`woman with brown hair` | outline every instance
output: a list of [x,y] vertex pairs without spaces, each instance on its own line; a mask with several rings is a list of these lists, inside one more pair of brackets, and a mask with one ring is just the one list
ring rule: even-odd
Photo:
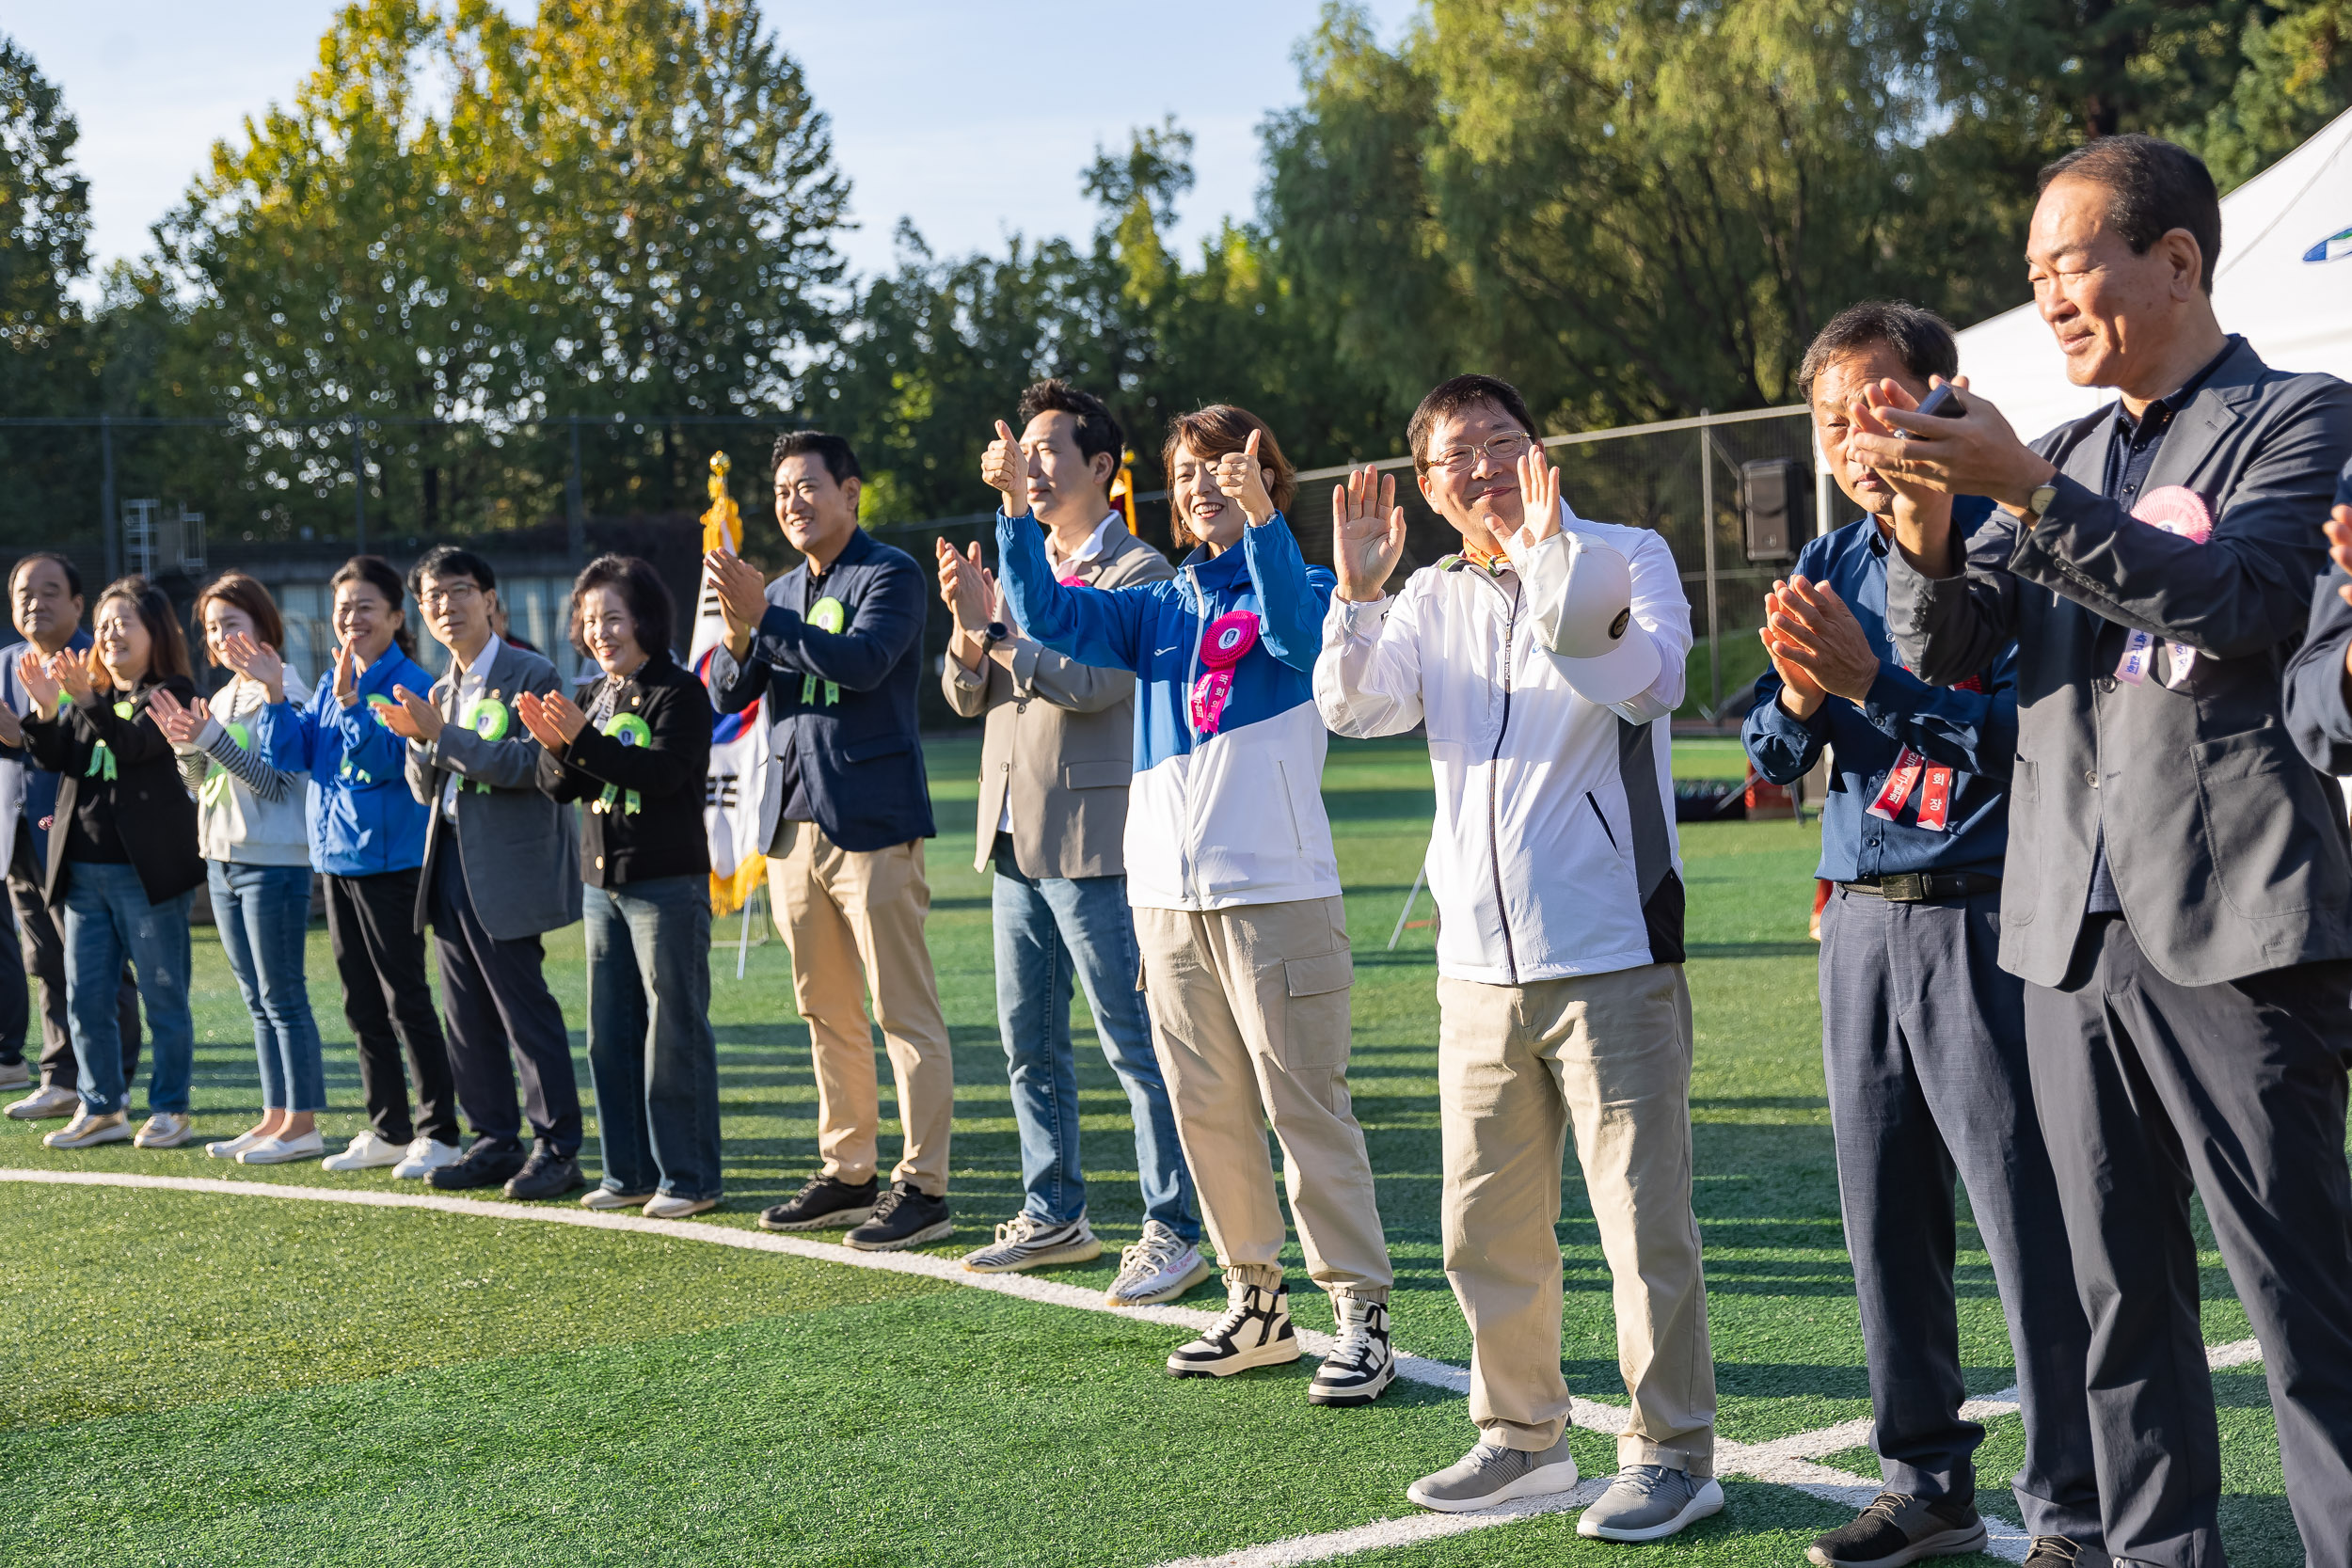
[[1175,531],[1199,542],[1170,580],[1104,590],[1057,582],[1028,514],[1026,456],[1004,423],[984,462],[984,478],[1006,498],[996,531],[1012,616],[1035,641],[1081,662],[1136,673],[1136,758],[1125,839],[1127,875],[1157,1046],[1182,1140],[1228,1286],[1229,1313],[1167,1361],[1175,1376],[1220,1376],[1298,1357],[1280,1259],[1285,1229],[1263,1129],[1268,1118],[1284,1148],[1288,1191],[1311,1277],[1332,1297],[1339,1340],[1309,1387],[1311,1403],[1358,1406],[1375,1399],[1395,1376],[1385,1307],[1392,1278],[1365,1146],[1346,1084],[1352,966],[1331,834],[1319,792],[1327,736],[1312,699],[1311,677],[1335,577],[1306,564],[1281,511],[1295,491],[1293,471],[1265,422],[1239,407],[1215,405],[1172,420],[1165,453]]
[[246,574],[230,571],[206,587],[196,603],[209,659],[236,676],[211,700],[182,705],[166,690],[152,699],[159,725],[173,743],[183,778],[199,801],[199,831],[216,929],[254,1025],[263,1106],[262,1120],[240,1136],[206,1145],[211,1156],[259,1164],[314,1159],[325,1152],[314,1117],[326,1104],[320,1035],[309,1002],[304,974],[311,879],[302,777],[273,767],[258,732],[262,714],[302,677],[279,657],[284,638],[282,617],[265,587]]
[[163,592],[135,575],[111,583],[95,606],[93,645],[86,654],[20,655],[17,673],[34,706],[24,725],[35,761],[61,775],[43,889],[50,907],[61,911],[70,1018],[83,1107],[70,1123],[42,1140],[52,1148],[79,1148],[130,1138],[116,994],[125,957],[132,962],[153,1037],[148,1100],[151,1116],[135,1138],[140,1148],[172,1148],[189,1141],[193,1033],[189,1003],[191,895],[205,873],[198,849],[195,802],[183,786],[151,705],[164,692],[183,705],[195,699],[184,641],[172,607]]

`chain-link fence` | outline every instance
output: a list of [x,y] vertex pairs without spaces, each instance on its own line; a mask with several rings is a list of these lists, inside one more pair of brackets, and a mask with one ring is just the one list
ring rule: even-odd
[[[683,610],[695,601],[700,529],[714,452],[730,456],[729,488],[746,521],[745,554],[773,572],[798,560],[773,525],[768,455],[783,419],[563,419],[520,425],[363,419],[311,423],[108,419],[0,421],[0,562],[35,547],[68,550],[91,578],[136,569],[159,579],[185,605],[208,577],[236,567],[269,586],[287,615],[289,658],[313,678],[331,656],[326,579],[350,554],[373,550],[404,570],[431,543],[460,539],[492,561],[514,632],[548,654],[568,679],[581,668],[565,637],[570,579],[588,557],[608,549],[642,555],[660,567]],[[1569,503],[1581,516],[1656,529],[1671,545],[1692,606],[1693,643],[1683,719],[1736,718],[1764,658],[1756,636],[1765,590],[1814,529],[1813,466],[1805,410],[1793,406],[1548,437]],[[1396,473],[1408,519],[1405,573],[1454,550],[1458,537],[1421,499],[1408,457],[1375,465]],[[874,529],[930,570],[936,537],[994,552],[989,512]],[[1292,519],[1310,562],[1329,564],[1329,492],[1349,471],[1343,466],[1302,472]],[[1175,555],[1164,492],[1138,497],[1138,533]],[[1784,533],[1758,553],[1748,515],[1760,495],[1777,490]],[[926,630],[926,664],[934,669],[947,640],[947,614],[933,599]],[[960,726],[932,682],[924,683],[926,725]],[[423,637],[424,662],[437,671],[442,654]]]

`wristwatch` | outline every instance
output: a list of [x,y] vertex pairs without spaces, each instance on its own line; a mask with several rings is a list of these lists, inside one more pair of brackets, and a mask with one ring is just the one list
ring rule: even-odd
[[2042,484],[2031,492],[2026,509],[2023,515],[2024,519],[2029,528],[2037,524],[2054,503],[2058,492],[2054,482]]
[[986,629],[985,641],[990,645],[1009,641],[1012,635],[1009,627],[1003,622],[992,621]]

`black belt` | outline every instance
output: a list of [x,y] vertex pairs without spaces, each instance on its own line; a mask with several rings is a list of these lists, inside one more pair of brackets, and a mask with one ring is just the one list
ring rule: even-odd
[[1841,882],[1837,885],[1849,893],[1880,896],[1891,902],[1918,903],[1955,899],[1998,892],[2002,884],[2000,877],[1979,873],[1939,874],[1926,873],[1906,873],[1886,876],[1876,879]]

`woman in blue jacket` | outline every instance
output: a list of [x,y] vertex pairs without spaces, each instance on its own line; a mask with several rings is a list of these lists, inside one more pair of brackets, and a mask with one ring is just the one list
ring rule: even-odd
[[1352,966],[1332,840],[1319,788],[1328,734],[1312,701],[1311,679],[1334,575],[1307,565],[1280,510],[1295,491],[1292,471],[1265,422],[1237,407],[1217,404],[1172,420],[1165,455],[1175,530],[1199,541],[1173,579],[1106,590],[1057,582],[1027,508],[1027,460],[1007,425],[988,451],[983,475],[1006,497],[997,532],[1009,610],[1031,638],[1077,661],[1136,673],[1136,746],[1124,853],[1151,1013],[1180,1135],[1228,1285],[1229,1313],[1168,1360],[1176,1376],[1219,1376],[1297,1358],[1280,1259],[1285,1231],[1261,1118],[1270,1119],[1284,1148],[1288,1192],[1311,1277],[1333,1297],[1339,1342],[1311,1383],[1311,1402],[1352,1406],[1375,1400],[1394,1377],[1385,1306],[1392,1278],[1365,1147],[1346,1086]]
[[[411,796],[402,768],[405,743],[380,723],[375,707],[391,702],[394,687],[427,691],[433,679],[415,660],[401,577],[381,558],[361,555],[346,562],[330,580],[338,650],[305,706],[290,700],[264,709],[256,726],[278,768],[308,774],[308,825],[312,863],[325,875],[327,922],[346,1014],[357,1042],[361,1085],[372,1126],[322,1166],[346,1171],[390,1165],[396,1178],[419,1179],[461,1156],[451,1065],[426,973],[424,939],[413,920],[429,810]],[[417,1104],[413,1121],[402,1064],[403,1049],[416,1076]]]

